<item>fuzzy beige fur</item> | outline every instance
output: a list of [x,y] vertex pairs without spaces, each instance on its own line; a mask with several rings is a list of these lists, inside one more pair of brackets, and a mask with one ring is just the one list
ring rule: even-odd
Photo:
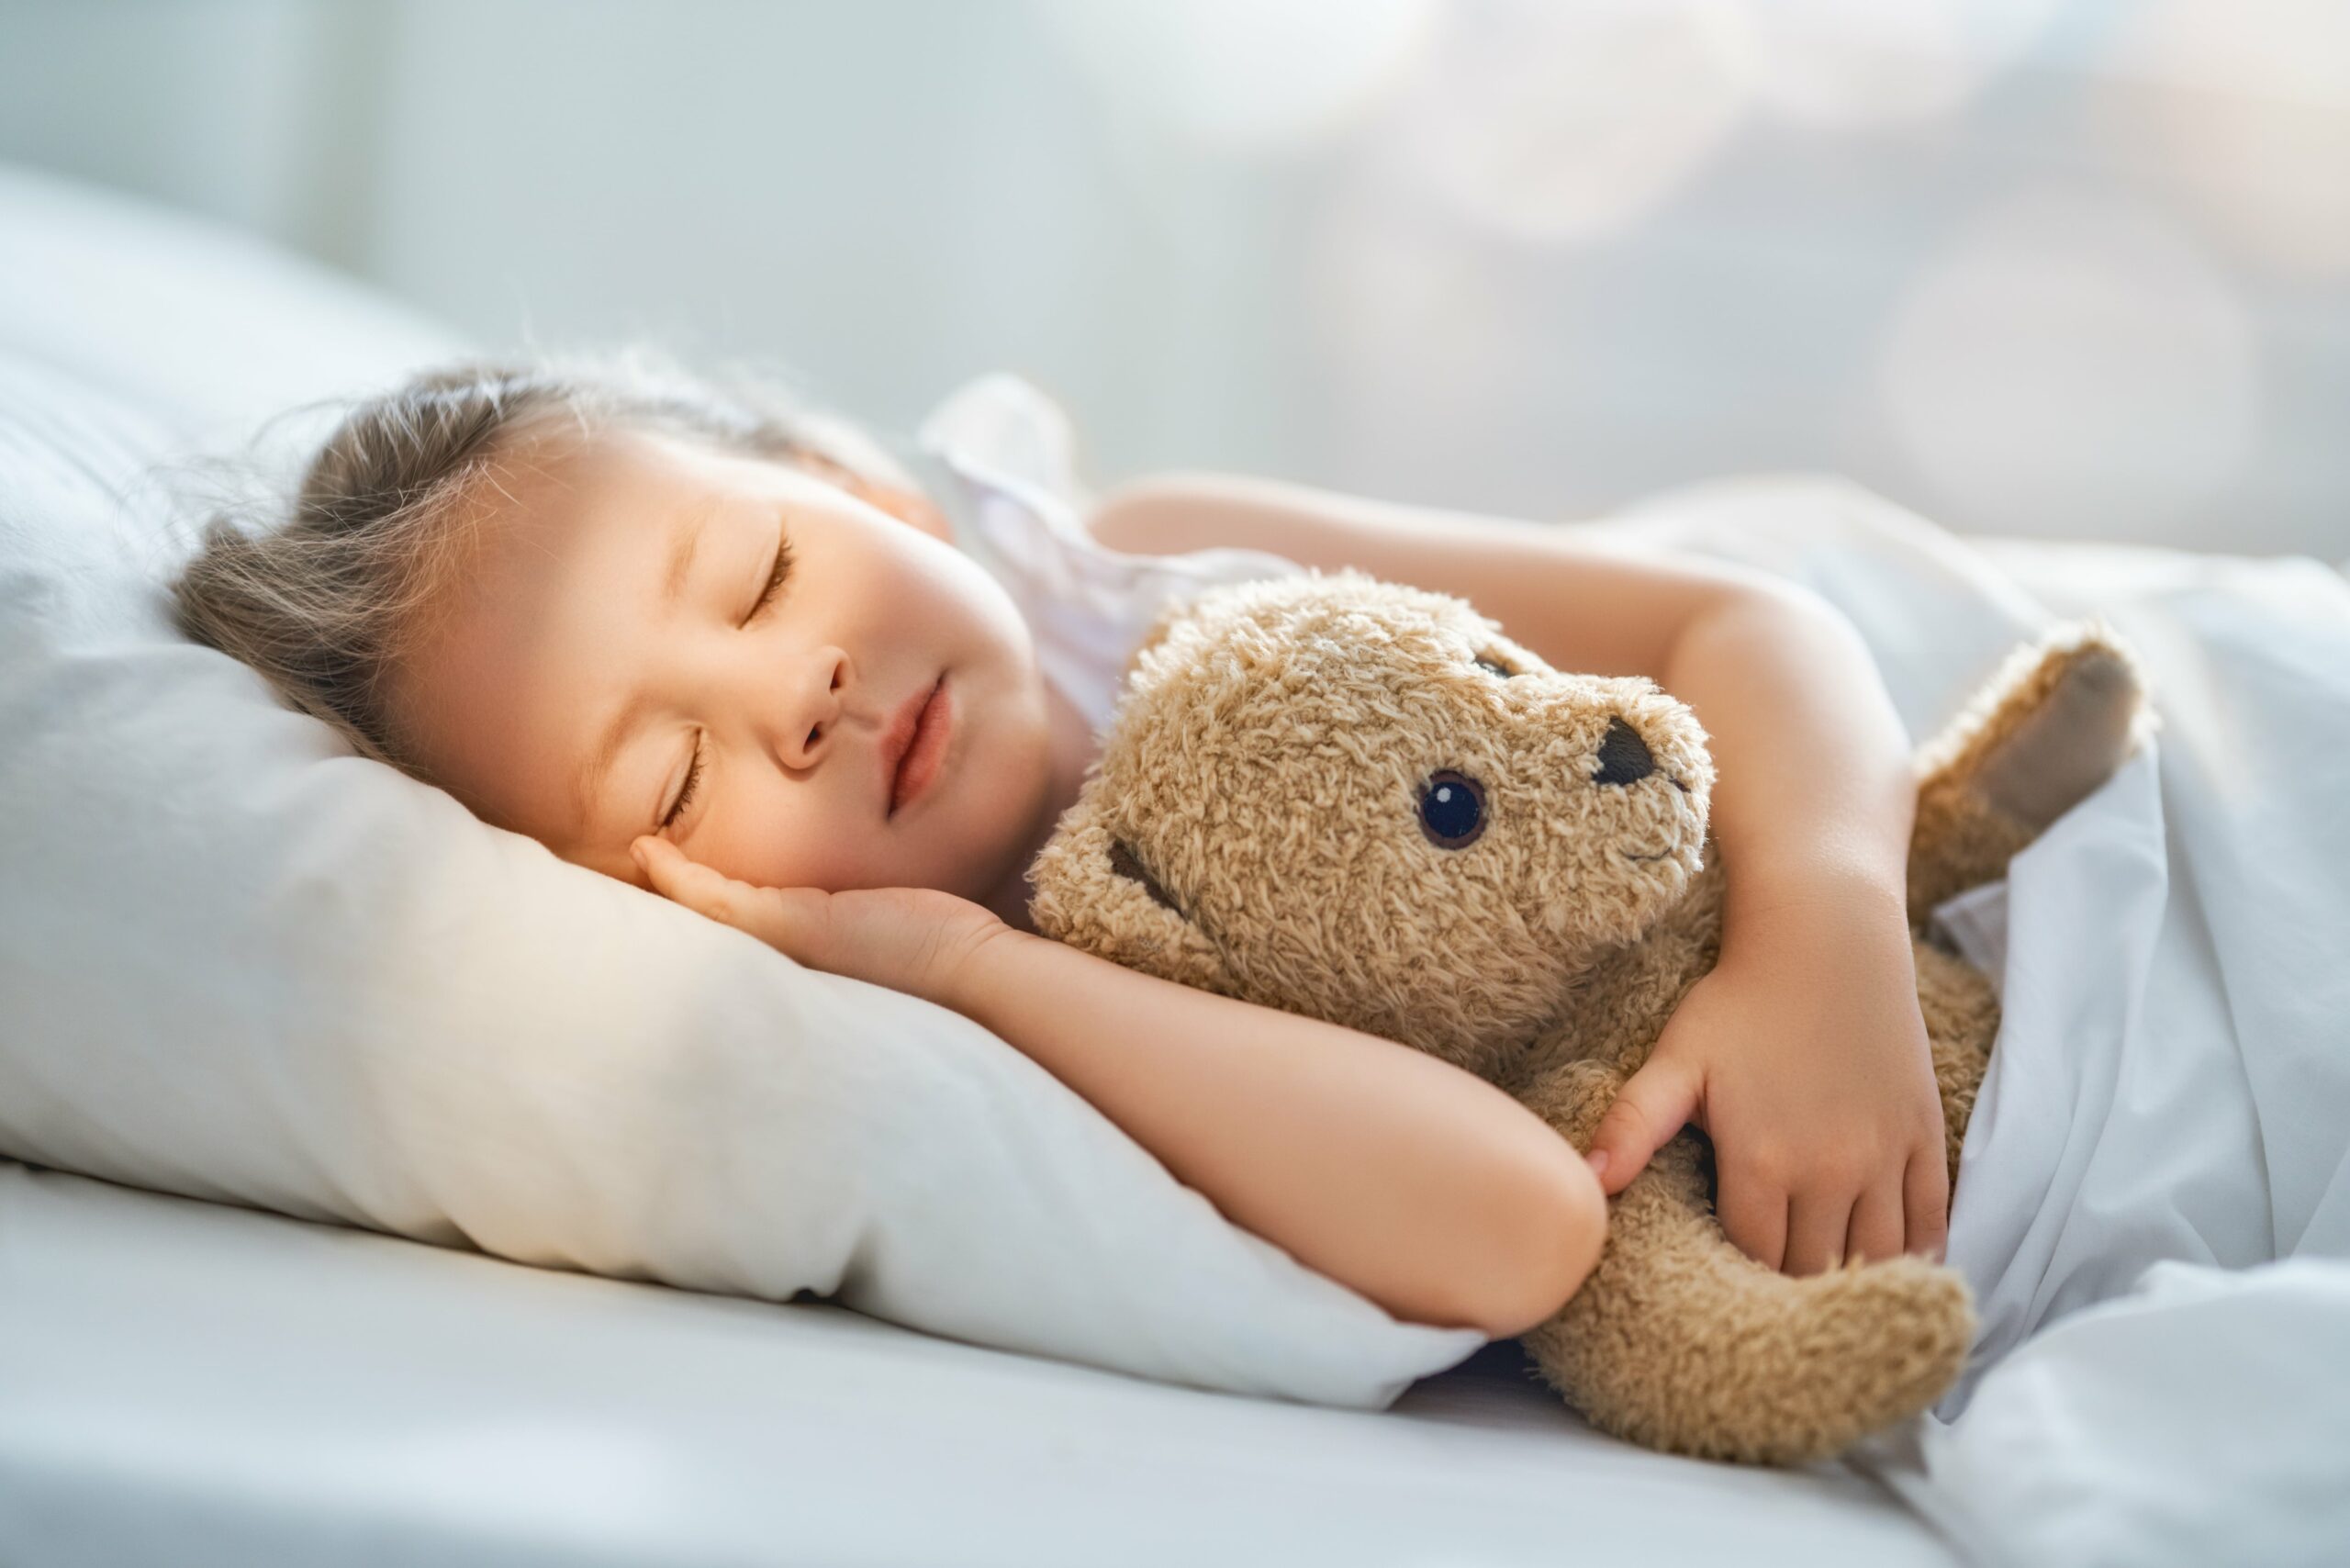
[[[1102,756],[1033,872],[1035,921],[1045,933],[1150,973],[1397,1039],[1501,1084],[1581,1149],[1684,994],[1716,961],[1723,873],[1706,830],[1714,768],[1695,714],[1647,680],[1558,673],[1461,601],[1348,573],[1219,588],[1173,614],[1139,656]],[[1783,1464],[1817,1459],[1930,1404],[1959,1372],[1975,1327],[1968,1291],[1955,1271],[1910,1257],[1791,1279],[1751,1261],[1727,1240],[1714,1215],[1710,1148],[1694,1128],[1672,1140],[1611,1204],[1609,1237],[1594,1275],[1558,1315],[1523,1338],[1546,1377],[1597,1426],[1640,1443],[1691,1455]],[[1943,736],[1919,753],[1920,796],[1910,867],[1913,924],[1948,895],[2002,875],[2009,856],[2111,772],[2141,725],[2135,666],[2101,627],[2081,626],[2020,652]],[[1947,1118],[1952,1171],[1999,1016],[1991,987],[1961,959],[1919,939],[1915,966]],[[1473,842],[1449,848],[1423,826],[1422,803],[1441,770],[1473,780],[1484,805]]]

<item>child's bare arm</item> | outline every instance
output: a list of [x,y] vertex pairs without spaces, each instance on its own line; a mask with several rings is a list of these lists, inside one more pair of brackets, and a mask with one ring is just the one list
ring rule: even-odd
[[1606,1217],[1598,1183],[1570,1144],[1497,1088],[1433,1057],[1332,1024],[1256,1006],[1127,970],[1056,942],[1005,928],[977,948],[938,999],[1005,1036],[1091,1102],[1233,1219],[1410,1321],[1473,1325],[1494,1338],[1515,1335],[1554,1315],[1597,1260]]
[[1940,1103],[1919,1009],[1907,923],[1906,861],[1916,797],[1908,739],[1864,644],[1846,619],[1820,598],[1742,569],[1650,552],[1557,527],[1405,506],[1248,477],[1175,474],[1136,482],[1106,494],[1091,520],[1094,535],[1112,547],[1147,554],[1247,544],[1326,569],[1345,566],[1466,599],[1559,668],[1651,678],[1692,707],[1708,732],[1718,771],[1711,823],[1728,873],[1721,962],[1676,1013],[1649,1067],[1631,1081],[1595,1140],[1608,1191],[1617,1191],[1688,1119],[1713,1134],[1722,1162],[1721,1217],[1733,1242],[1772,1266],[1810,1274],[1840,1259],[1940,1248],[1949,1199]]
[[1513,1336],[1554,1315],[1592,1270],[1603,1242],[1606,1210],[1597,1182],[1570,1144],[1504,1092],[1462,1070],[1390,1041],[1161,980],[1010,927],[976,904],[927,890],[874,890],[840,893],[754,889],[688,861],[666,841],[645,838],[646,871],[664,894],[758,936],[802,962],[917,994],[974,1018],[1061,1079],[1232,1219],[1404,1319]]
[[1152,553],[1243,543],[1327,569],[1350,565],[1380,577],[1464,598],[1558,667],[1602,675],[1647,675],[1691,706],[1707,729],[1721,778],[1712,799],[1711,829],[1733,871],[1732,927],[1764,924],[1764,912],[1837,883],[1906,910],[1905,874],[1915,794],[1907,736],[1864,645],[1842,615],[1816,596],[1741,568],[1640,551],[1555,527],[1404,506],[1257,479],[1176,474],[1110,492],[1092,518],[1093,532],[1113,547]]

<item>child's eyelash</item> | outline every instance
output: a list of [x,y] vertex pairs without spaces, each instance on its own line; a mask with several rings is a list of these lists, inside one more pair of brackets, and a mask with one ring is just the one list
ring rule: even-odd
[[702,752],[700,736],[698,733],[689,769],[676,802],[662,818],[658,826],[665,830],[671,826],[682,814],[692,798],[702,769]]
[[[789,576],[793,556],[788,537],[779,540],[774,566],[745,622],[755,620],[771,604]],[[693,797],[703,767],[701,739],[698,734],[688,771],[677,801],[660,821],[658,827],[666,831],[681,817]]]
[[755,619],[770,605],[789,577],[793,562],[793,553],[787,536],[779,540],[778,552],[772,572],[744,623]]

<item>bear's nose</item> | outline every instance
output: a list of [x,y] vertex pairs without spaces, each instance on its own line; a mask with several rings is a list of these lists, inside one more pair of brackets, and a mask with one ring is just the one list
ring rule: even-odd
[[1599,768],[1593,780],[1604,785],[1627,785],[1646,778],[1655,769],[1651,754],[1638,732],[1620,716],[1612,719],[1598,751]]

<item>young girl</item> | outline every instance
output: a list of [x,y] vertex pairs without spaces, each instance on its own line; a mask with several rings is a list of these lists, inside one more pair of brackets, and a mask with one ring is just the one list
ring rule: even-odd
[[[1750,1255],[1795,1274],[1942,1245],[1947,1202],[1941,1113],[1914,986],[1903,885],[1913,798],[1906,736],[1857,633],[1819,599],[1719,566],[1641,555],[1563,530],[1394,506],[1268,482],[1183,474],[1124,486],[1076,518],[1057,410],[1010,377],[978,383],[926,424],[914,474],[855,428],[749,389],[621,363],[455,365],[355,408],[312,460],[287,517],[258,534],[217,521],[174,587],[183,626],[243,660],[365,753],[449,790],[485,820],[755,935],[801,963],[914,993],[970,1016],[1055,1072],[1235,1220],[1404,1318],[1512,1336],[1556,1313],[1599,1256],[1605,1204],[1686,1121],[1714,1137],[1725,1230]],[[1692,706],[1711,735],[1719,776],[1711,820],[1729,876],[1723,949],[1599,1131],[1588,1162],[1498,1089],[1397,1044],[1136,974],[1035,935],[1025,924],[1023,872],[1080,788],[1125,657],[1158,607],[1213,580],[1341,566],[1465,598],[1561,668],[1651,677]]]

